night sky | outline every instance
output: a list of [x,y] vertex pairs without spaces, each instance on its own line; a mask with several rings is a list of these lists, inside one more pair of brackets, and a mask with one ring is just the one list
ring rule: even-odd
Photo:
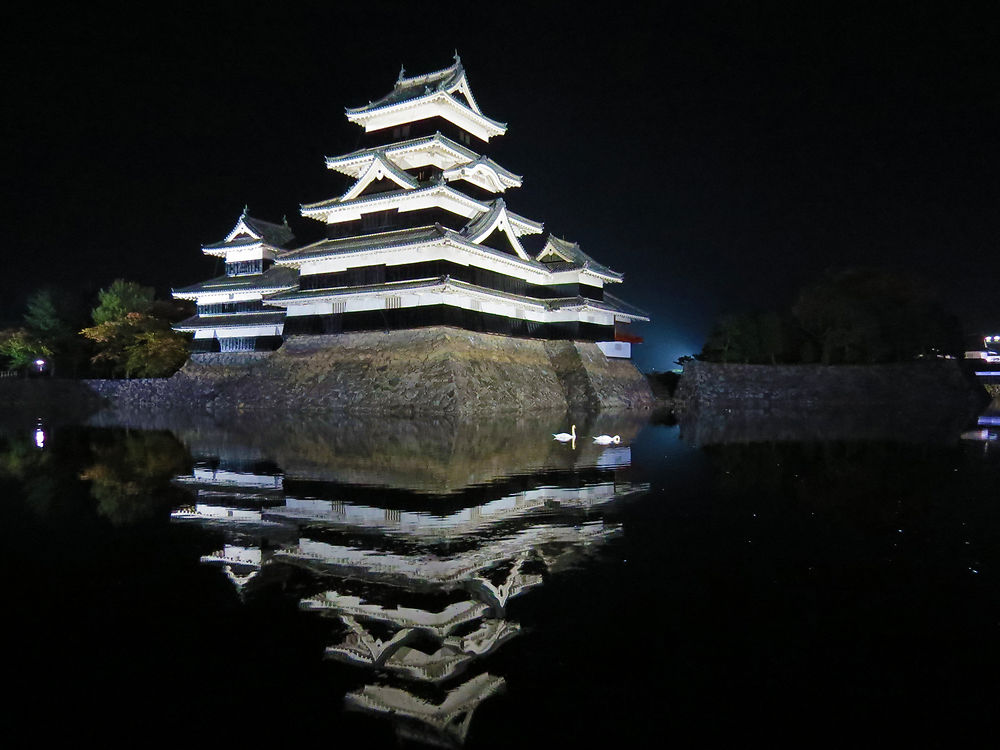
[[832,267],[867,265],[911,270],[933,281],[969,332],[1000,332],[1000,147],[1000,63],[996,49],[1000,30],[984,4],[869,4],[819,11],[815,3],[735,3],[714,11],[699,3],[662,3],[653,10],[603,3],[599,11],[506,3],[414,4],[280,4],[264,12],[234,6],[225,13],[178,9],[117,14],[89,7],[66,14],[50,10],[6,20],[4,126],[7,265],[0,277],[0,321],[17,322],[27,295],[45,283],[86,298],[118,276],[153,285],[162,293],[215,275],[216,263],[199,249],[226,236],[246,203],[255,217],[278,221],[286,214],[296,233],[316,234],[297,207],[342,193],[346,178],[324,168],[324,157],[354,150],[360,131],[342,112],[388,93],[402,64],[411,75],[448,66],[457,47],[482,110],[510,127],[486,152],[526,181],[506,197],[513,211],[537,220],[627,277],[615,293],[650,313],[637,363],[645,369],[670,369],[677,356],[698,351],[716,315],[788,306],[799,288]]

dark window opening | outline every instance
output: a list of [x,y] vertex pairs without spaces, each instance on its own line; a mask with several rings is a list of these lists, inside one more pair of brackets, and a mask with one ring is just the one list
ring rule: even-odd
[[442,173],[442,169],[429,165],[408,170],[406,171],[419,182],[423,183],[436,181]]
[[252,275],[262,273],[273,264],[273,261],[264,259],[247,260],[228,262],[225,265],[226,275],[231,276]]
[[332,288],[355,286],[364,286],[384,283],[387,277],[385,264],[351,268],[344,271],[300,276],[300,288],[304,290]]
[[[231,313],[254,312],[265,310],[262,299],[240,301],[204,304],[197,305],[197,311],[199,315],[214,315]],[[270,311],[276,311],[275,307],[267,310]]]
[[387,229],[395,226],[398,209],[393,208],[380,211],[377,211],[362,215],[362,232],[372,232]]
[[285,334],[324,334],[371,330],[394,330],[444,325],[476,331],[523,337],[600,341],[611,340],[614,335],[614,327],[574,321],[561,323],[541,323],[444,305],[419,307],[287,318],[285,325]]
[[[472,147],[475,151],[480,151],[488,145],[486,141],[472,135],[450,121],[442,117],[432,117],[403,125],[384,128],[362,134],[361,141],[365,146],[387,145],[401,140],[427,136],[439,132],[447,137]],[[404,128],[410,129],[404,136]]]

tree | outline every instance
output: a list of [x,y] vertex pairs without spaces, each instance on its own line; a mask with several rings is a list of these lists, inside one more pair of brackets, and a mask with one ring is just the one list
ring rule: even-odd
[[785,318],[775,312],[752,314],[733,314],[721,316],[713,327],[699,358],[706,361],[719,362],[766,363],[775,364],[786,360],[789,343],[793,337]]
[[171,433],[148,431],[114,431],[92,437],[89,442],[91,462],[80,474],[80,478],[90,482],[90,494],[97,502],[97,511],[116,526],[135,524],[155,518],[166,509],[184,503],[185,493],[170,482],[176,476],[190,471],[190,455]]
[[126,349],[126,369],[133,375],[139,377],[162,377],[178,370],[185,362],[190,354],[188,341],[188,337],[167,328],[153,328],[136,334],[132,343]]
[[117,279],[106,289],[102,289],[98,295],[99,303],[92,313],[93,322],[98,326],[103,323],[123,320],[128,313],[148,313],[154,303],[154,290],[149,287],[144,287],[135,282],[128,281],[121,279]]
[[29,299],[24,317],[25,328],[39,339],[46,340],[50,343],[63,340],[73,333],[58,309],[53,292],[47,289],[36,291]]
[[23,328],[0,331],[0,356],[6,358],[8,368],[13,369],[21,369],[28,366],[38,359],[46,359],[52,354],[52,350],[44,343]]
[[95,325],[82,330],[80,334],[94,343],[97,350],[91,361],[111,376],[166,377],[180,368],[189,356],[188,337],[172,330],[171,321],[179,320],[189,312],[182,304],[154,301],[152,289],[120,279],[99,293],[99,305],[91,312]]
[[726,363],[749,361],[749,353],[756,348],[756,342],[752,340],[756,335],[749,315],[743,314],[728,314],[720,317],[713,326],[700,357],[706,361]]
[[828,272],[824,278],[801,291],[790,315],[773,312],[721,316],[712,328],[699,359],[716,362],[770,363],[819,361],[825,364],[870,363],[908,361],[916,358],[958,353],[961,349],[961,332],[956,319],[945,311],[930,286],[910,274],[863,268]]
[[49,362],[50,374],[56,374],[57,369],[76,373],[80,364],[86,359],[85,344],[75,332],[78,325],[74,325],[69,321],[75,316],[65,295],[58,295],[50,289],[40,289],[29,297],[23,319],[26,332],[50,351]]
[[788,325],[781,315],[776,312],[768,312],[757,316],[758,337],[761,359],[773,365],[785,361],[789,347],[791,337]]
[[825,278],[801,292],[792,312],[805,334],[815,342],[822,363],[870,363],[912,360],[916,357],[958,352],[961,338],[957,320],[945,312],[932,289],[926,284],[912,275],[881,270],[860,268],[827,273]]

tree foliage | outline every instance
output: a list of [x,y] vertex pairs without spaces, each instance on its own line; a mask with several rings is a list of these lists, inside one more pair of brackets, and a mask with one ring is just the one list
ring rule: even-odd
[[700,357],[706,361],[741,363],[766,363],[773,364],[788,361],[791,344],[795,337],[792,324],[776,312],[754,314],[734,314],[721,316],[712,329]]
[[154,290],[149,287],[144,287],[135,282],[117,279],[106,289],[102,289],[98,295],[99,303],[92,313],[93,322],[98,326],[104,323],[122,320],[130,313],[148,314],[154,303]]
[[180,319],[188,312],[183,306],[172,303],[154,301],[152,289],[120,279],[99,293],[99,305],[91,312],[95,325],[82,330],[81,334],[93,343],[96,351],[92,359],[95,366],[112,376],[138,377],[167,377],[181,367],[188,357],[188,337],[172,330],[170,323]]
[[821,363],[873,363],[911,360],[917,357],[956,352],[961,348],[961,336],[957,320],[944,310],[930,286],[913,276],[873,269],[851,269],[828,274],[825,278],[801,292],[793,308],[793,314],[803,332],[817,346]]
[[789,313],[730,314],[720,317],[712,329],[699,359],[716,362],[773,363],[821,362],[825,364],[874,363],[911,360],[915,358],[957,353],[961,347],[961,336],[957,320],[946,312],[929,286],[911,275],[873,269],[849,269],[828,274],[818,282],[803,289]]
[[175,507],[184,501],[185,494],[171,483],[171,479],[190,470],[190,455],[171,433],[146,431],[117,432],[96,436],[89,441],[93,461],[80,474],[80,478],[90,482],[90,494],[97,502],[97,511],[116,526],[136,524],[155,518],[167,508]]
[[25,327],[32,334],[41,339],[50,342],[62,341],[71,335],[72,331],[63,314],[59,309],[53,291],[44,289],[36,292],[29,297],[24,318]]
[[51,348],[30,332],[23,328],[0,331],[0,356],[6,359],[8,369],[21,369],[28,366],[37,359],[49,357],[52,353]]
[[67,295],[57,294],[52,289],[40,289],[29,297],[23,319],[26,332],[48,350],[49,372],[54,375],[57,371],[77,373],[81,364],[86,361],[85,343],[76,333],[82,318],[82,311],[75,310],[74,306]]

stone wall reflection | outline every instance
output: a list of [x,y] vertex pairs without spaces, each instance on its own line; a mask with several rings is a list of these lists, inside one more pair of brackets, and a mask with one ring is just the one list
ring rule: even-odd
[[[235,421],[220,423],[203,414],[175,411],[170,413],[97,415],[90,423],[101,426],[103,418],[116,426],[132,426],[143,429],[168,429],[184,442],[195,455],[221,455],[246,461],[268,460],[301,479],[393,487],[436,494],[460,491],[469,485],[489,483],[498,477],[540,470],[566,469],[595,462],[605,449],[592,443],[591,436],[618,433],[626,446],[646,423],[647,416],[628,411],[585,415],[554,415],[550,412],[520,417],[502,416],[485,420],[459,419],[414,419],[341,415],[319,418],[310,416],[274,418],[248,414]],[[552,433],[567,431],[574,422],[580,437],[573,451],[552,440]]]

